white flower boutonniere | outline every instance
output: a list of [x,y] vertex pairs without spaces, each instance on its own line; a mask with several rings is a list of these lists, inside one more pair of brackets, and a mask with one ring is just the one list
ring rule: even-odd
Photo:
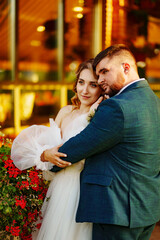
[[96,111],[96,109],[92,109],[88,112],[90,113],[87,115],[87,120],[89,123],[94,116]]

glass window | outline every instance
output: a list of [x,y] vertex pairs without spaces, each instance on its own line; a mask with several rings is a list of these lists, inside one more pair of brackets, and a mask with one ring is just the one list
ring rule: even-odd
[[58,90],[50,91],[52,90],[43,91],[45,90],[32,91],[22,90],[21,93],[20,110],[21,110],[20,114],[21,118],[21,124],[23,125],[42,124],[47,123],[49,122],[49,118],[54,118],[54,120],[58,112],[60,107],[60,91]]
[[6,0],[2,0],[4,1],[0,1],[0,82],[2,81],[6,81],[11,80],[11,70],[10,53],[10,45],[9,47],[10,39],[10,1]]
[[12,119],[14,118],[13,113],[13,96],[12,91],[6,90],[0,90],[0,125],[2,128],[6,128],[13,127],[14,120]]
[[72,91],[74,90],[68,90],[68,104],[71,104],[71,98],[76,94]]
[[160,90],[156,90],[154,91],[156,95],[160,98]]
[[58,0],[42,0],[36,1],[30,0],[26,1],[20,0],[19,3],[19,80],[24,81],[36,83],[46,81],[57,81],[58,79],[57,47],[57,30],[58,8]]
[[88,1],[80,0],[75,1],[71,0],[67,0],[65,1],[64,34],[64,58],[65,78],[65,82],[73,82],[75,79],[75,71],[80,62],[81,62],[89,58],[93,57],[92,54],[93,35],[92,31],[93,27],[93,13],[94,9],[93,0]]
[[106,23],[105,31],[105,39],[106,47],[112,44],[120,43],[124,43],[128,45],[134,54],[137,61],[138,69],[140,77],[145,77],[151,83],[156,83],[160,82],[160,63],[159,65],[160,57],[160,24],[159,1],[150,1],[118,0],[106,0],[105,19],[105,25]]

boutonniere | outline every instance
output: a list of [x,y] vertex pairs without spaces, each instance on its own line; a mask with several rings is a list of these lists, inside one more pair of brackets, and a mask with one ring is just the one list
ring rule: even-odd
[[89,123],[94,116],[96,111],[96,110],[97,109],[91,109],[88,114],[87,116],[87,120]]

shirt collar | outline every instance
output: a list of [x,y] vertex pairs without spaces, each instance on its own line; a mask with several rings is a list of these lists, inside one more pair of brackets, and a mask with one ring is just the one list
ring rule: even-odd
[[124,86],[115,96],[119,95],[123,90],[124,92],[124,88],[125,89],[129,86],[136,82],[143,81],[145,80],[145,78],[141,78],[139,79],[134,81]]

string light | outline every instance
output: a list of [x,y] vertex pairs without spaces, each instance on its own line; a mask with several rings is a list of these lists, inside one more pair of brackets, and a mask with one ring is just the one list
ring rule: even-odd
[[82,12],[83,11],[83,7],[77,6],[73,8],[73,11],[76,12]]
[[76,17],[80,19],[83,18],[83,14],[81,13],[79,13],[75,16],[78,16]]
[[38,26],[37,29],[38,32],[42,32],[45,31],[45,26]]

